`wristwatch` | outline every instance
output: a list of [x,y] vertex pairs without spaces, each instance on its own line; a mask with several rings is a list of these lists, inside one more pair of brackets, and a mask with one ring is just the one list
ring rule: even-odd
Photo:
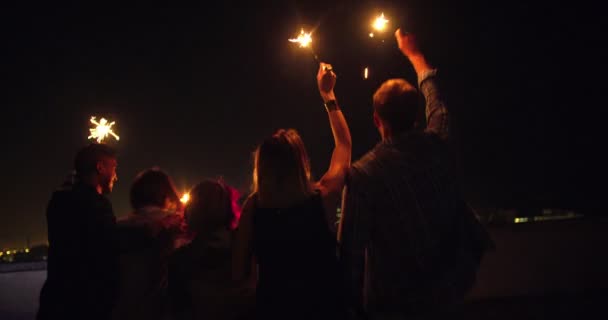
[[324,105],[327,111],[327,112],[339,110],[339,107],[336,100],[328,100]]

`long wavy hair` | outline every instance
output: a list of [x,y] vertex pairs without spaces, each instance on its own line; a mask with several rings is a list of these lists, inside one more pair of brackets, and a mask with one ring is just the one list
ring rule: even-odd
[[305,195],[312,192],[310,163],[305,147],[301,138],[297,131],[293,129],[280,129],[274,134],[263,141],[257,148],[254,154],[253,185],[253,192],[257,194],[260,199],[269,199],[278,194],[283,194],[291,192],[295,192]]

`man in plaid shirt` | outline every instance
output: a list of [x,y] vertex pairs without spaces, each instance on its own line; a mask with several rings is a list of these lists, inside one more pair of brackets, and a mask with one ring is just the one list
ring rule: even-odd
[[391,79],[382,84],[373,97],[374,121],[383,140],[351,167],[345,193],[343,213],[339,226],[340,254],[346,278],[350,303],[356,313],[366,312],[372,319],[398,319],[410,316],[426,315],[431,311],[442,310],[460,301],[473,284],[483,249],[481,238],[474,235],[483,234],[483,229],[461,195],[455,178],[452,174],[451,163],[447,148],[448,130],[448,113],[436,84],[436,70],[431,67],[418,49],[414,36],[397,30],[395,34],[400,49],[412,64],[417,74],[419,87],[426,102],[425,112],[427,124],[425,130],[416,130],[416,121],[419,92],[404,79]]

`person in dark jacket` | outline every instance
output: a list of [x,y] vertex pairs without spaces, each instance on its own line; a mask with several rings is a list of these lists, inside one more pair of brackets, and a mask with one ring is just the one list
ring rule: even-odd
[[178,249],[171,258],[169,268],[169,291],[174,319],[206,319],[225,320],[246,319],[252,315],[254,289],[232,280],[232,245],[233,233],[239,221],[240,209],[237,203],[238,193],[233,188],[219,181],[207,180],[197,185],[190,193],[191,199],[186,206],[185,215],[189,231],[195,233],[193,241],[189,244]]
[[111,192],[117,179],[116,169],[117,163],[115,151],[107,145],[99,144],[92,144],[78,151],[74,163],[75,175],[73,183],[66,183],[58,190],[53,193],[46,212],[48,232],[49,251],[47,273],[47,279],[41,291],[37,319],[109,319],[115,299],[117,280],[117,259],[115,243],[115,218],[111,204],[105,195]]
[[139,173],[133,182],[130,192],[130,200],[133,211],[117,221],[118,236],[120,277],[116,306],[113,313],[113,319],[144,319],[148,320],[163,319],[168,315],[167,280],[168,260],[184,233],[182,229],[183,225],[182,208],[178,194],[170,177],[164,172],[157,168],[152,168]]

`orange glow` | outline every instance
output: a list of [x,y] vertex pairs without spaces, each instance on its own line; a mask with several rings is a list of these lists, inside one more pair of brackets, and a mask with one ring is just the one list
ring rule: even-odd
[[180,199],[180,203],[181,201],[184,205],[188,203],[190,199],[190,197],[189,193],[184,193]]

